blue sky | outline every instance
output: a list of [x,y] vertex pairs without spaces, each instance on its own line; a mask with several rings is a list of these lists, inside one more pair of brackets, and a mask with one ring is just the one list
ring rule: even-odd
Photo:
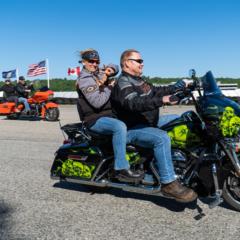
[[[163,77],[181,77],[186,76],[190,68],[195,68],[199,75],[203,75],[210,68],[217,77],[229,77],[240,78],[240,1],[236,0],[131,0],[93,0],[89,1],[73,0],[43,0],[39,1],[21,0],[1,0],[0,5],[0,28],[1,32],[0,49],[0,72],[10,70],[18,66],[20,75],[26,75],[28,65],[48,58],[50,66],[50,78],[59,77],[67,77],[67,68],[78,66],[78,51],[90,47],[98,50],[101,57],[101,63],[113,62],[118,64],[120,55],[125,49],[134,48],[141,52],[144,60],[144,75],[152,77],[156,76]],[[44,74],[39,78],[45,78]]]

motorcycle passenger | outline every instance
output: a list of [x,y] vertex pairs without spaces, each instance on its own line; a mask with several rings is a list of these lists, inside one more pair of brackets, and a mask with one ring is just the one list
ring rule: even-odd
[[19,112],[21,111],[17,109],[18,103],[18,99],[15,86],[12,83],[10,79],[6,79],[5,82],[5,83],[1,88],[0,86],[0,91],[3,91],[4,93],[4,97],[6,101],[10,102],[14,102],[15,104],[15,112]]
[[[97,51],[93,49],[89,49],[80,52],[82,60],[78,62],[83,63],[83,68],[77,81],[77,88],[79,96],[78,109],[81,120],[85,122],[88,128],[93,131],[101,134],[112,135],[112,142],[115,160],[114,163],[114,167],[116,176],[119,180],[127,182],[136,182],[142,178],[142,174],[131,171],[129,163],[126,159],[126,138],[127,132],[126,125],[121,121],[115,118],[113,114],[110,99],[111,91],[113,83],[108,83],[108,77],[105,71],[101,71],[99,67],[100,61],[99,55]],[[118,73],[118,65],[111,65],[115,75]]]
[[177,115],[171,115],[166,117],[162,116],[159,117],[159,107],[166,103],[171,103],[171,95],[180,89],[185,87],[186,83],[182,80],[173,85],[156,87],[144,81],[141,76],[143,69],[143,61],[139,52],[133,49],[129,49],[122,53],[120,62],[122,70],[122,72],[112,92],[112,105],[117,116],[121,120],[128,126],[127,143],[131,143],[139,146],[153,149],[157,167],[162,187],[162,193],[173,198],[177,201],[186,202],[191,202],[197,198],[197,194],[192,190],[180,184],[180,182],[176,179],[176,175],[173,166],[171,154],[171,143],[167,132],[160,129],[158,127],[178,117]]
[[32,84],[28,86],[25,81],[25,78],[22,76],[20,76],[18,80],[18,82],[16,86],[16,90],[18,94],[18,100],[19,102],[24,104],[24,111],[25,113],[29,113],[30,111],[30,107],[28,101],[27,102],[28,94],[33,90],[33,86]]

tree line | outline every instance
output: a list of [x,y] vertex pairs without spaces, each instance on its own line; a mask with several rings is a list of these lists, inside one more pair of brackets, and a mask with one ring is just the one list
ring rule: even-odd
[[[66,78],[55,78],[50,80],[50,88],[54,91],[75,91],[76,87],[75,88],[76,80],[69,80]],[[148,76],[143,76],[144,79],[148,82],[154,84],[170,84],[177,81],[178,80],[183,78],[166,78],[154,77],[152,78]],[[240,88],[240,78],[216,78],[217,81],[223,83],[228,84],[233,83],[237,83],[239,88]],[[34,88],[36,89],[40,89],[42,87],[47,86],[47,80],[38,79],[31,82],[35,83],[34,84]],[[4,81],[2,81],[1,80],[0,85],[1,87],[4,83]],[[11,82],[13,82],[13,84],[16,84],[16,80]],[[26,82],[28,83],[31,81],[27,80]]]

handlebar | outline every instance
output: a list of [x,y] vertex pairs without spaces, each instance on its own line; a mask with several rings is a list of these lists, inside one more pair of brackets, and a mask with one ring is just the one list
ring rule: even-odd
[[192,92],[195,90],[196,86],[197,86],[195,80],[193,83],[188,85],[189,86],[184,89],[177,92],[169,98],[170,102],[176,102],[180,105],[184,103],[189,101],[189,100],[192,96]]
[[[184,88],[181,88],[181,85],[178,91],[169,98],[169,102],[170,104],[173,103],[182,104],[186,102],[187,103],[190,99],[191,97],[194,102],[195,102],[195,99],[192,92],[196,90],[200,91],[199,92],[200,97],[201,96],[200,89],[200,79],[194,75],[193,77],[192,75],[190,79],[188,77],[189,81],[191,79],[192,80],[194,81],[192,83],[188,83],[188,86]],[[185,84],[187,84],[187,81],[185,81]],[[187,80],[186,78],[185,80]]]

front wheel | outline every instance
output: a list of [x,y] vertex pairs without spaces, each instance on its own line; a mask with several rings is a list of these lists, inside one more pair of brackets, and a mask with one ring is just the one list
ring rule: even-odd
[[240,178],[236,177],[235,175],[231,174],[225,179],[223,189],[223,197],[226,202],[232,207],[238,211],[240,211]]
[[59,115],[60,113],[58,108],[50,108],[46,110],[45,119],[48,121],[57,121],[59,117]]

